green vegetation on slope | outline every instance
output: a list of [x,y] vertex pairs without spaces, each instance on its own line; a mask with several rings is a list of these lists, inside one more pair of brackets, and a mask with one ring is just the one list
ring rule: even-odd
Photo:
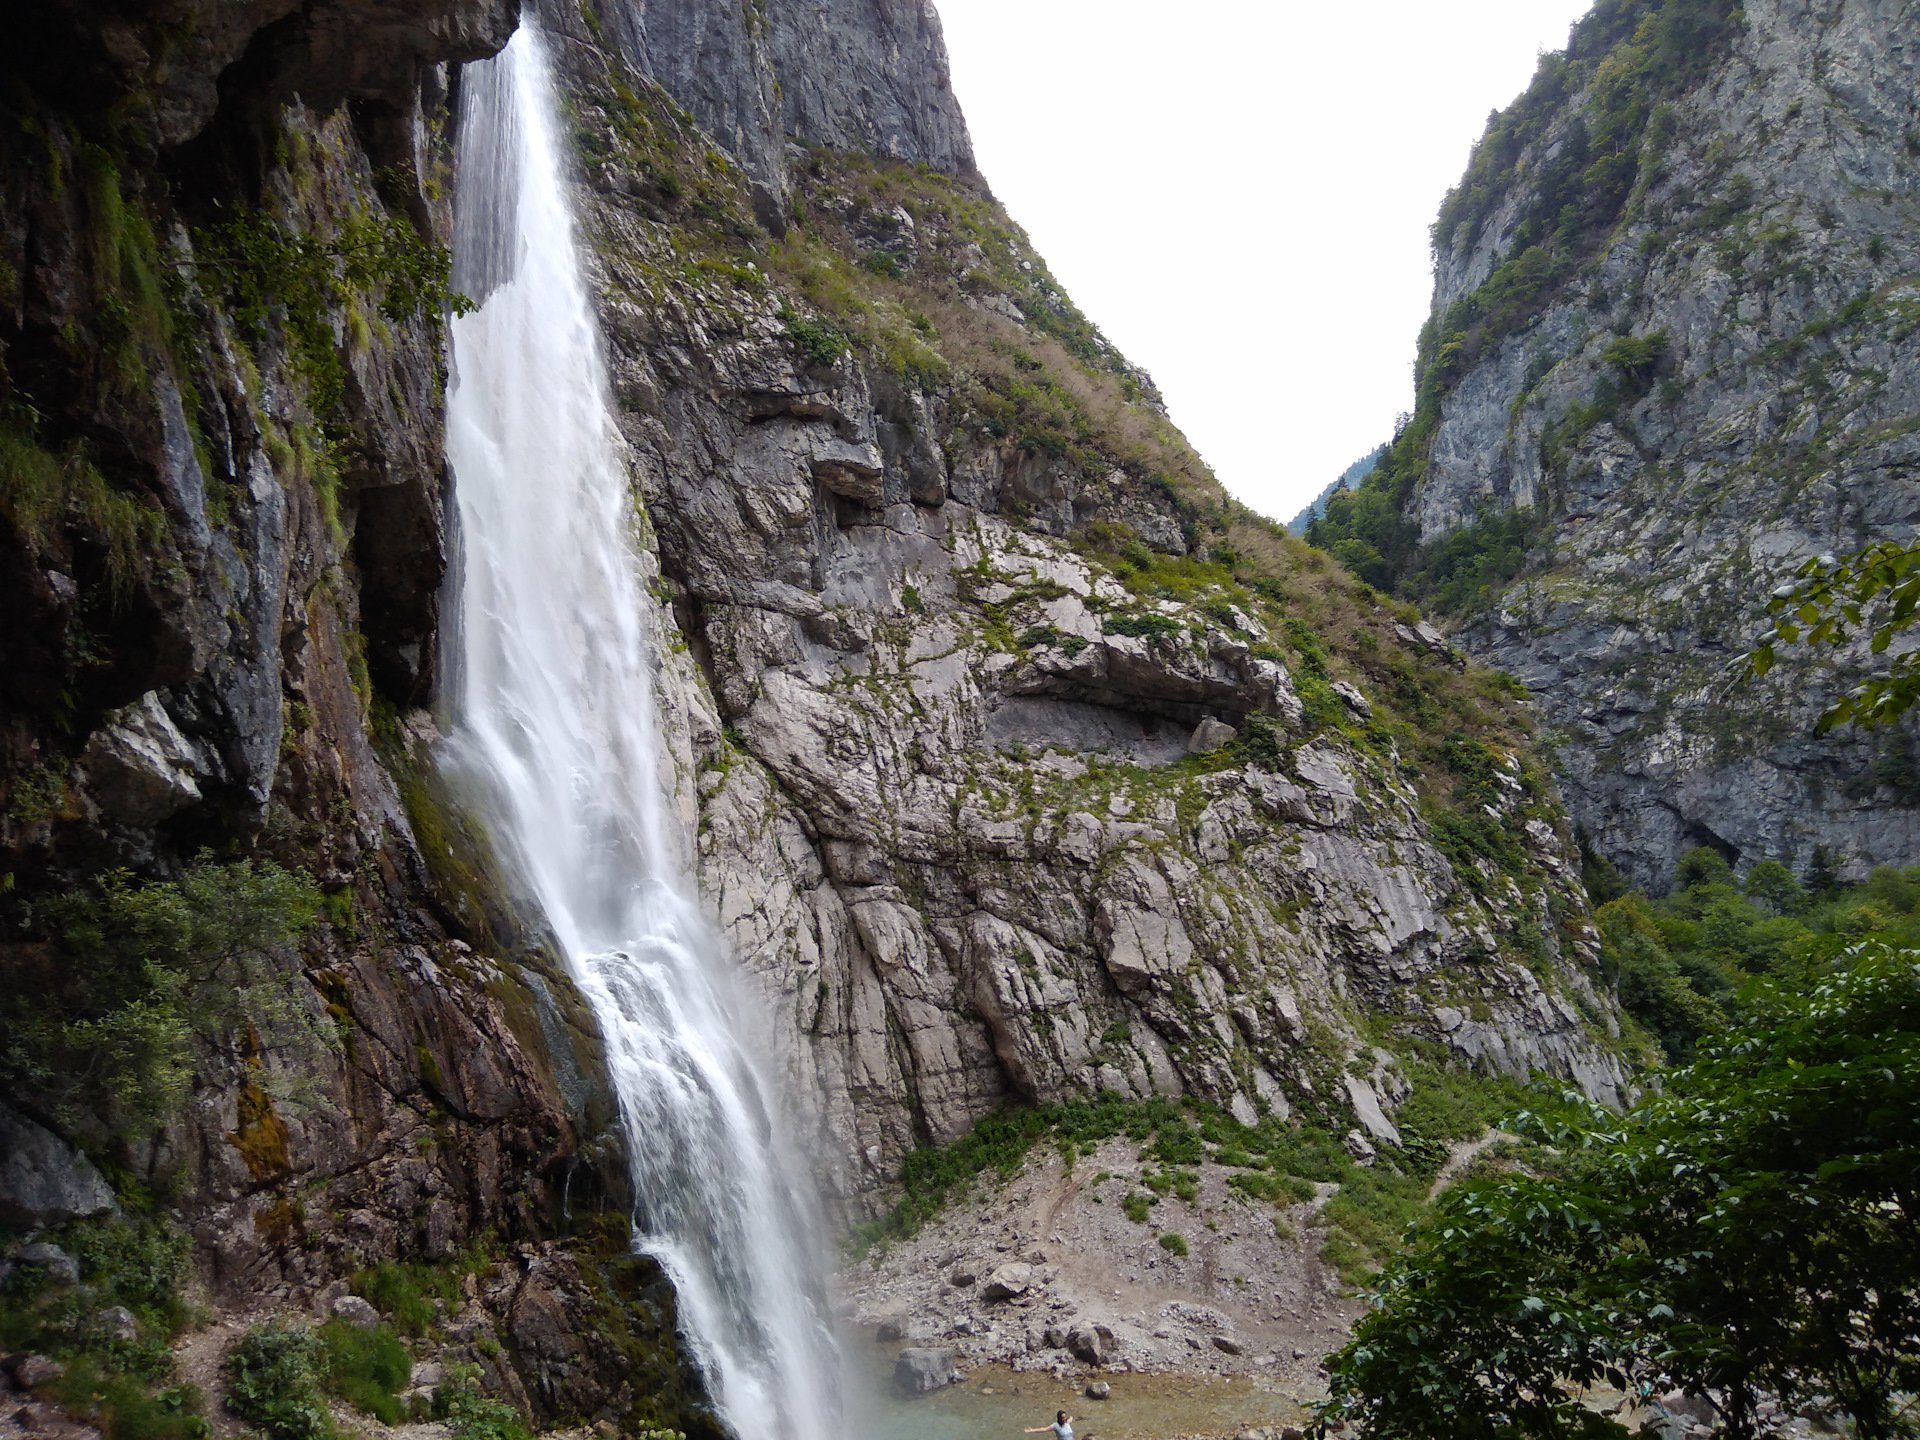
[[1283,1211],[1314,1198],[1321,1184],[1332,1191],[1316,1219],[1324,1228],[1322,1255],[1348,1282],[1361,1283],[1394,1251],[1407,1227],[1418,1219],[1452,1142],[1477,1136],[1519,1103],[1517,1085],[1413,1063],[1414,1090],[1396,1117],[1401,1143],[1382,1142],[1372,1163],[1357,1162],[1334,1127],[1349,1122],[1331,1114],[1243,1125],[1221,1108],[1198,1098],[1130,1100],[1114,1095],[997,1112],[950,1145],[920,1147],[907,1156],[901,1171],[902,1198],[888,1214],[855,1230],[855,1251],[910,1236],[980,1180],[1005,1182],[1018,1174],[1037,1143],[1052,1143],[1070,1166],[1085,1152],[1118,1136],[1139,1143],[1146,1190],[1127,1193],[1117,1203],[1136,1224],[1154,1223],[1156,1208],[1170,1197],[1191,1206],[1198,1192],[1198,1166],[1211,1163],[1228,1169],[1227,1184],[1245,1204]]
[[[0,1285],[0,1352],[42,1354],[63,1363],[66,1373],[52,1383],[51,1392],[71,1415],[100,1427],[109,1440],[203,1440],[210,1433],[196,1388],[179,1382],[169,1344],[189,1320],[185,1294],[191,1238],[168,1223],[147,1217],[87,1219],[39,1232],[31,1237],[72,1258],[79,1275],[71,1279],[57,1260],[15,1259]],[[29,1237],[0,1234],[0,1253],[15,1254]]]
[[1875,937],[1893,944],[1920,946],[1920,868],[1880,867],[1864,884],[1838,885],[1824,850],[1817,853],[1804,879],[1776,861],[1758,861],[1740,881],[1717,851],[1700,847],[1681,857],[1670,894],[1654,901],[1637,892],[1625,893],[1589,868],[1589,883],[1603,944],[1602,965],[1627,1014],[1643,1027],[1669,1064],[1689,1062],[1700,1044],[1715,1040],[1742,1021],[1741,996],[1755,977],[1802,974],[1832,949],[1836,940]]
[[[140,882],[125,871],[108,872],[91,885],[37,901],[27,925],[44,942],[26,949],[17,981],[0,1000],[0,1081],[28,1111],[42,1113],[105,1159],[117,1159],[118,1146],[170,1118],[186,1098],[197,1060],[205,1047],[243,1039],[251,1051],[267,1036],[295,1046],[330,1043],[330,1032],[303,1007],[291,950],[319,913],[320,897],[306,877],[266,861],[219,864],[204,858],[175,881]],[[244,1103],[237,1142],[259,1174],[284,1165],[285,1131],[266,1092],[255,1085]]]

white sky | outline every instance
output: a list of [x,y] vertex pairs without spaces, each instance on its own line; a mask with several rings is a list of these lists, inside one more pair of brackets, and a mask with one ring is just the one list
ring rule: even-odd
[[1395,416],[1412,406],[1411,362],[1431,294],[1428,226],[1493,110],[1523,91],[1541,50],[1558,49],[1591,0],[1376,0],[1305,4],[1290,0],[938,0],[960,98],[984,174],[1083,311],[1162,387],[1172,416],[1237,497],[1285,521],[1351,462],[1391,435]]

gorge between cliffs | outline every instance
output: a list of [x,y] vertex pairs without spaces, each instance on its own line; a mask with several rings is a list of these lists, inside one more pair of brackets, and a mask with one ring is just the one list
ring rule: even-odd
[[[1920,516],[1919,12],[1897,0],[1601,0],[1485,136],[1435,226],[1435,312],[1419,342],[1416,409],[1296,535],[1232,498],[1177,428],[1153,383],[1077,308],[978,172],[933,5],[922,0],[47,0],[0,64],[0,1437],[780,1440],[1016,1433],[1066,1408],[1085,1440],[1293,1436],[1315,1424],[1386,1436],[1622,1434],[1906,1435],[1916,1381],[1910,1121],[1920,897],[1910,723],[1821,724],[1910,648],[1897,594],[1816,648],[1786,632],[1854,552],[1909,556]],[[1693,1197],[1665,1157],[1805,1181],[1781,1213],[1825,1247],[1787,1291],[1716,1257],[1733,1293],[1808,1322],[1793,1346],[1609,1258],[1663,1255]],[[1465,1409],[1410,1410],[1382,1357],[1403,1314],[1492,1356]],[[1525,1236],[1450,1311],[1443,1232]],[[1538,1192],[1592,1244],[1545,1240],[1501,1207]],[[1732,1346],[1699,1360],[1659,1329],[1660,1311]],[[1798,1109],[1796,1074],[1878,1089]],[[1760,1116],[1744,1150],[1698,1114]],[[1623,1185],[1646,1144],[1672,1177]]]

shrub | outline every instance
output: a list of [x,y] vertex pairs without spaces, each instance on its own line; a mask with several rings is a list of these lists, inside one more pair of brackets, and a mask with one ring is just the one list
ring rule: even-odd
[[48,966],[41,984],[16,985],[0,1002],[0,1081],[38,1102],[68,1130],[101,1142],[125,1137],[171,1116],[184,1101],[198,1053],[246,1025],[270,1039],[332,1043],[331,1031],[308,1020],[294,996],[298,973],[285,963],[285,954],[316,917],[320,896],[306,877],[268,862],[220,865],[204,859],[175,882],[140,882],[125,870],[109,872],[92,887],[44,899],[34,909],[35,926],[48,935],[58,964]]
[[306,1326],[271,1323],[250,1329],[228,1357],[225,1366],[227,1409],[257,1427],[271,1440],[337,1440],[337,1434],[319,1386],[327,1361],[321,1339]]
[[1186,1257],[1190,1253],[1188,1243],[1182,1234],[1168,1230],[1158,1236],[1159,1246],[1176,1257]]
[[475,1386],[476,1371],[465,1367],[453,1375],[453,1382],[445,1391],[444,1418],[451,1440],[532,1440],[532,1433],[512,1405],[483,1396]]
[[1128,1219],[1137,1223],[1144,1224],[1148,1222],[1151,1207],[1154,1202],[1154,1196],[1135,1191],[1122,1198],[1121,1205],[1122,1211]]
[[103,1368],[94,1357],[85,1356],[68,1361],[66,1373],[55,1385],[52,1392],[72,1415],[96,1422],[109,1440],[207,1440],[213,1431],[201,1412],[201,1393],[192,1385],[175,1385],[155,1391],[140,1379]]
[[788,336],[808,365],[821,368],[831,367],[847,354],[851,347],[846,335],[828,322],[805,317],[784,305],[778,313]]

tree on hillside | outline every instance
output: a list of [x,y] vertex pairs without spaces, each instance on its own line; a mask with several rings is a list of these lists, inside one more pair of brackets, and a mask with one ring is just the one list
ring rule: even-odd
[[1634,1397],[1678,1389],[1711,1401],[1725,1434],[1746,1440],[1758,1434],[1763,1393],[1793,1403],[1828,1395],[1849,1411],[1861,1440],[1887,1440],[1920,1432],[1912,1396],[1920,1387],[1920,952],[1873,942],[1857,945],[1799,984],[1764,982],[1745,996],[1746,1021],[1623,1117],[1588,1108],[1569,1121],[1523,1116],[1552,1171],[1468,1182],[1451,1191],[1382,1278],[1373,1308],[1332,1363],[1330,1396],[1320,1422],[1358,1421],[1375,1440],[1565,1440],[1627,1433],[1619,1421],[1586,1408],[1578,1389],[1603,1381]]

